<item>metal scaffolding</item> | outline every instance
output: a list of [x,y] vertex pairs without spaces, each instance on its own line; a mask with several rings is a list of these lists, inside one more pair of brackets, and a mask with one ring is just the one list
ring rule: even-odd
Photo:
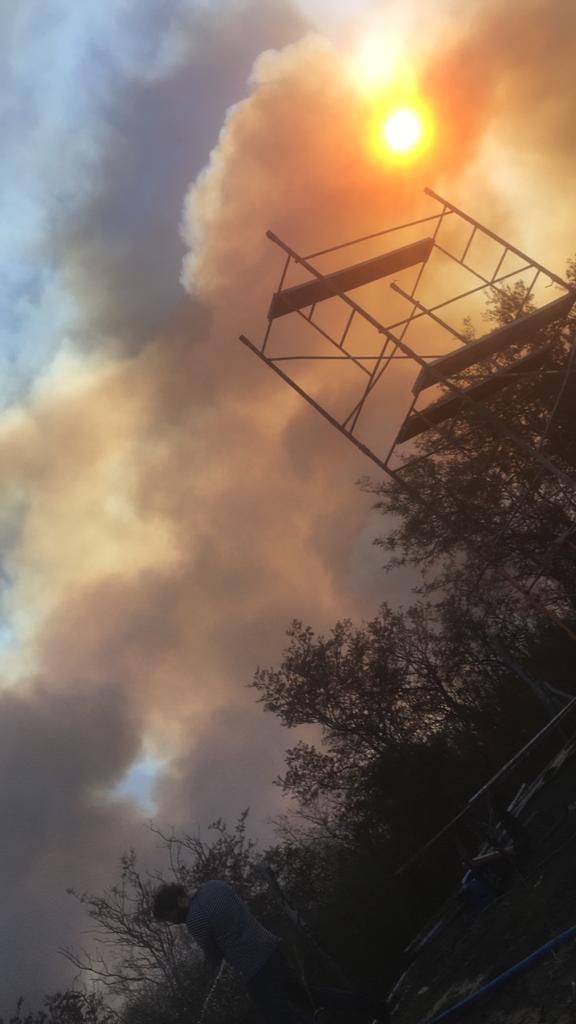
[[[539,506],[555,513],[562,506],[562,528],[549,542],[547,556],[556,555],[560,546],[574,544],[576,528],[576,470],[547,444],[563,392],[573,375],[575,341],[569,344],[567,327],[576,292],[567,282],[429,188],[424,192],[438,206],[434,214],[303,256],[269,230],[267,236],[285,256],[280,279],[269,308],[267,328],[259,345],[242,335],[239,339],[363,453],[417,501],[423,500],[415,470],[422,461],[441,461],[452,455],[467,459],[469,430],[496,438],[506,456],[523,462],[524,487],[509,490],[506,517],[485,541],[494,551],[499,535],[522,517],[537,495]],[[539,387],[554,395],[538,438],[523,429],[520,404],[515,420],[517,387],[528,381],[534,395]],[[509,303],[512,295],[516,302],[505,323],[485,332],[489,300]],[[522,587],[524,597],[538,607],[537,585],[546,570],[541,557],[529,587]],[[355,247],[370,257],[333,267]],[[493,404],[504,391],[508,402],[506,417],[498,416]],[[559,368],[557,337],[563,337],[564,359]],[[381,252],[382,243],[405,243]],[[450,500],[462,503],[462,496],[451,491]],[[439,480],[437,498],[444,498]]]

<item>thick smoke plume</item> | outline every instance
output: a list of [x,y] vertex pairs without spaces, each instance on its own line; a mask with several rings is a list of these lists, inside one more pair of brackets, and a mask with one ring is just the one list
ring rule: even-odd
[[[299,250],[327,246],[398,222],[424,209],[420,191],[426,183],[448,194],[489,224],[560,268],[574,247],[568,229],[574,205],[567,187],[574,147],[573,46],[576,12],[571,2],[475,5],[473,15],[456,5],[444,8],[446,47],[414,56],[438,121],[438,148],[409,172],[382,166],[365,145],[366,107],[348,72],[348,58],[317,35],[305,35],[302,19],[282,4],[233,5],[232,14],[205,24],[204,44],[186,62],[189,29],[181,28],[177,60],[144,81],[132,75],[113,99],[116,128],[107,133],[84,201],[53,230],[52,243],[75,301],[75,320],[55,357],[20,402],[0,414],[4,628],[1,661],[7,688],[0,699],[3,768],[0,796],[5,832],[0,865],[9,889],[4,933],[5,1003],[21,992],[32,998],[63,981],[55,949],[78,939],[81,924],[63,894],[67,885],[97,890],[128,843],[146,846],[137,805],[108,796],[135,760],[150,750],[168,764],[156,792],[160,821],[189,828],[221,815],[230,818],[252,804],[256,828],[277,806],[271,782],[292,739],[256,708],[246,687],[256,666],[278,660],[286,626],[294,616],[325,630],[339,617],[370,615],[379,599],[400,597],[367,554],[372,528],[369,505],[353,484],[370,466],[235,341],[239,332],[258,335],[279,268],[263,233],[270,226]],[[218,138],[216,127],[257,52],[247,98],[229,108]],[[178,220],[187,186],[182,228],[187,254],[178,238]],[[187,294],[177,285],[182,256]]]

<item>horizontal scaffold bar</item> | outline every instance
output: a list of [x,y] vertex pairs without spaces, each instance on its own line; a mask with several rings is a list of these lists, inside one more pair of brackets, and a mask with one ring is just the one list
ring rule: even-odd
[[576,299],[576,292],[570,291],[561,297],[518,319],[485,335],[479,339],[433,360],[420,370],[413,387],[413,393],[417,395],[426,388],[438,383],[488,357],[502,351],[512,344],[531,340],[536,332],[557,320],[567,316]]
[[488,398],[505,387],[518,382],[518,378],[539,368],[550,354],[552,346],[548,345],[516,361],[509,366],[492,374],[487,379],[462,390],[461,395],[449,394],[420,411],[412,414],[405,419],[395,443],[402,443],[455,416],[462,407],[463,400],[468,399],[476,400]]
[[433,248],[433,239],[426,238],[376,257],[322,276],[277,292],[273,296],[268,314],[270,320],[313,305],[330,298],[339,292],[347,292],[425,261]]

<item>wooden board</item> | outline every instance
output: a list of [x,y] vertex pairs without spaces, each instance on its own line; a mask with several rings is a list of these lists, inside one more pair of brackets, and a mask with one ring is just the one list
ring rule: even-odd
[[504,349],[513,343],[531,340],[537,331],[558,319],[566,317],[576,299],[576,293],[569,292],[552,302],[456,350],[433,360],[422,368],[413,386],[413,392],[416,396],[423,390],[447,378]]
[[299,309],[306,308],[332,297],[338,292],[347,292],[409,267],[425,261],[429,256],[433,246],[433,239],[426,238],[355,265],[347,267],[319,278],[302,283],[275,293],[272,299],[268,314],[268,319],[274,319]]
[[462,391],[461,395],[449,394],[421,411],[412,414],[406,418],[397,437],[397,443],[402,443],[455,416],[462,407],[462,402],[469,398],[475,400],[484,399],[517,382],[518,375],[531,372],[544,363],[550,352],[550,344],[543,348],[517,361],[510,366],[493,374],[489,378]]

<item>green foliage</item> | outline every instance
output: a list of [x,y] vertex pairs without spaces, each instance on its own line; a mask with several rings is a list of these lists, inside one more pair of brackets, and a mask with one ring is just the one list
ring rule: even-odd
[[[288,631],[289,644],[279,667],[258,670],[253,684],[264,707],[289,727],[305,724],[320,727],[317,743],[299,741],[287,754],[285,774],[277,781],[296,809],[280,821],[278,859],[287,887],[312,913],[312,924],[324,943],[358,980],[391,982],[403,966],[402,948],[455,884],[462,869],[454,842],[439,848],[439,856],[424,861],[404,882],[394,878],[394,872],[466,802],[472,790],[479,785],[543,723],[546,711],[488,647],[482,630],[463,613],[457,602],[446,601],[438,607],[423,603],[396,612],[384,605],[376,618],[359,626],[340,621],[326,638],[295,621]],[[390,973],[383,979],[383,962]]]
[[463,319],[463,321],[460,333],[467,343],[473,342],[476,338],[476,333],[472,318],[468,316]]
[[19,1000],[14,1014],[8,1018],[0,1018],[0,1024],[114,1024],[116,1016],[113,1010],[105,1004],[101,996],[91,993],[84,993],[73,989],[46,996],[41,1009],[34,1011],[26,1011],[23,998]]
[[483,316],[485,320],[498,326],[502,326],[512,323],[517,319],[534,311],[535,307],[532,295],[523,280],[519,280],[512,285],[505,284],[499,286],[498,290],[490,291],[487,301],[487,309]]

